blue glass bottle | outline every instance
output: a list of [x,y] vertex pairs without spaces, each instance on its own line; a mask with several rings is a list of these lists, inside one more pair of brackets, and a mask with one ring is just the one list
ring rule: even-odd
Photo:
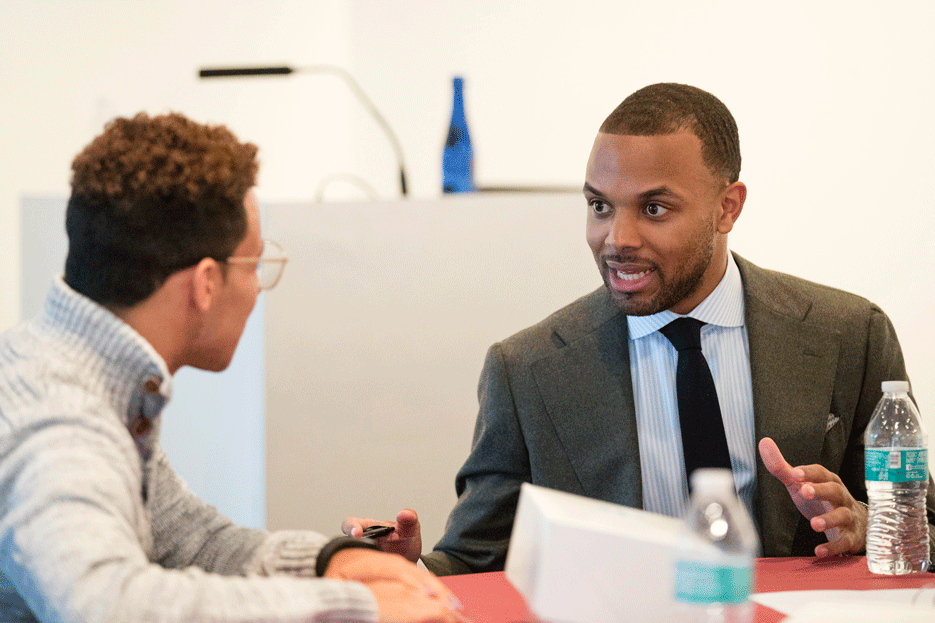
[[463,79],[456,76],[453,80],[453,103],[451,120],[448,134],[443,154],[443,193],[471,192],[476,190],[473,177],[473,152],[465,116],[463,101]]

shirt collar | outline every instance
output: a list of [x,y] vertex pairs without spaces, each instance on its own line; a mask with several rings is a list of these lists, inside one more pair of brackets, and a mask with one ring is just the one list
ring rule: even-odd
[[[709,324],[725,327],[744,327],[744,314],[743,285],[740,273],[732,254],[728,252],[728,261],[725,273],[718,285],[702,302],[686,315]],[[681,316],[669,310],[665,310],[656,314],[645,316],[627,316],[629,340],[636,340],[657,331],[673,320]]]

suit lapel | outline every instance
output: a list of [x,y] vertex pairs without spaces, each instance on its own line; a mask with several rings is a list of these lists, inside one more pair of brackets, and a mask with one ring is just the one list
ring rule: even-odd
[[639,508],[642,504],[641,481],[635,412],[629,367],[626,318],[616,308],[604,289],[590,296],[596,298],[597,307],[586,311],[591,314],[590,325],[572,328],[568,325],[554,327],[553,341],[560,346],[553,354],[534,363],[532,371],[546,410],[579,481],[584,495]]
[[[780,276],[757,267],[735,255],[743,279],[754,405],[755,442],[767,436],[775,441],[788,462],[794,466],[819,462],[828,419],[839,348],[839,338],[820,331],[804,322],[812,304],[795,291],[785,286]],[[757,518],[762,535],[770,535],[771,542],[764,544],[764,555],[789,555],[800,517],[784,486],[757,461]]]
[[[558,325],[553,329],[554,353],[533,363],[532,372],[549,417],[582,486],[581,494],[638,508],[643,506],[638,438],[629,363],[626,319],[616,308],[603,288],[592,294],[573,327]],[[771,436],[792,465],[819,463],[827,423],[840,345],[838,337],[821,332],[804,322],[812,304],[796,290],[787,287],[780,275],[758,267],[735,255],[743,279],[746,320],[753,386],[755,441]],[[764,542],[764,556],[789,556],[800,516],[783,485],[758,460],[756,514],[761,534],[769,536],[771,542]]]

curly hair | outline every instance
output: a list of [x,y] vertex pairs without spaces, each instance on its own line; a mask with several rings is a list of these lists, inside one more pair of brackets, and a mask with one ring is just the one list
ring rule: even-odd
[[220,261],[229,257],[246,234],[245,194],[255,185],[258,170],[257,147],[251,143],[241,143],[227,127],[199,124],[178,113],[155,116],[140,113],[131,118],[116,118],[107,124],[104,131],[76,156],[72,164],[71,195],[65,215],[69,246],[65,267],[65,282],[75,290],[103,305],[131,306],[149,297],[172,273],[197,263],[206,256]]
[[738,181],[741,165],[738,127],[728,108],[715,96],[694,86],[674,83],[656,83],[638,90],[629,96],[606,118],[600,129],[601,133],[647,136],[667,134],[689,129],[702,143],[702,156],[705,164],[716,176],[726,178],[729,184]]

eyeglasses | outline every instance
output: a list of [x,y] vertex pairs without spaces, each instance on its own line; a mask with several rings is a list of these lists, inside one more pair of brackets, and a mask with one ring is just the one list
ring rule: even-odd
[[259,285],[262,290],[270,290],[277,284],[281,277],[288,259],[284,250],[279,244],[271,240],[263,240],[263,248],[259,257],[228,257],[224,263],[256,263]]

